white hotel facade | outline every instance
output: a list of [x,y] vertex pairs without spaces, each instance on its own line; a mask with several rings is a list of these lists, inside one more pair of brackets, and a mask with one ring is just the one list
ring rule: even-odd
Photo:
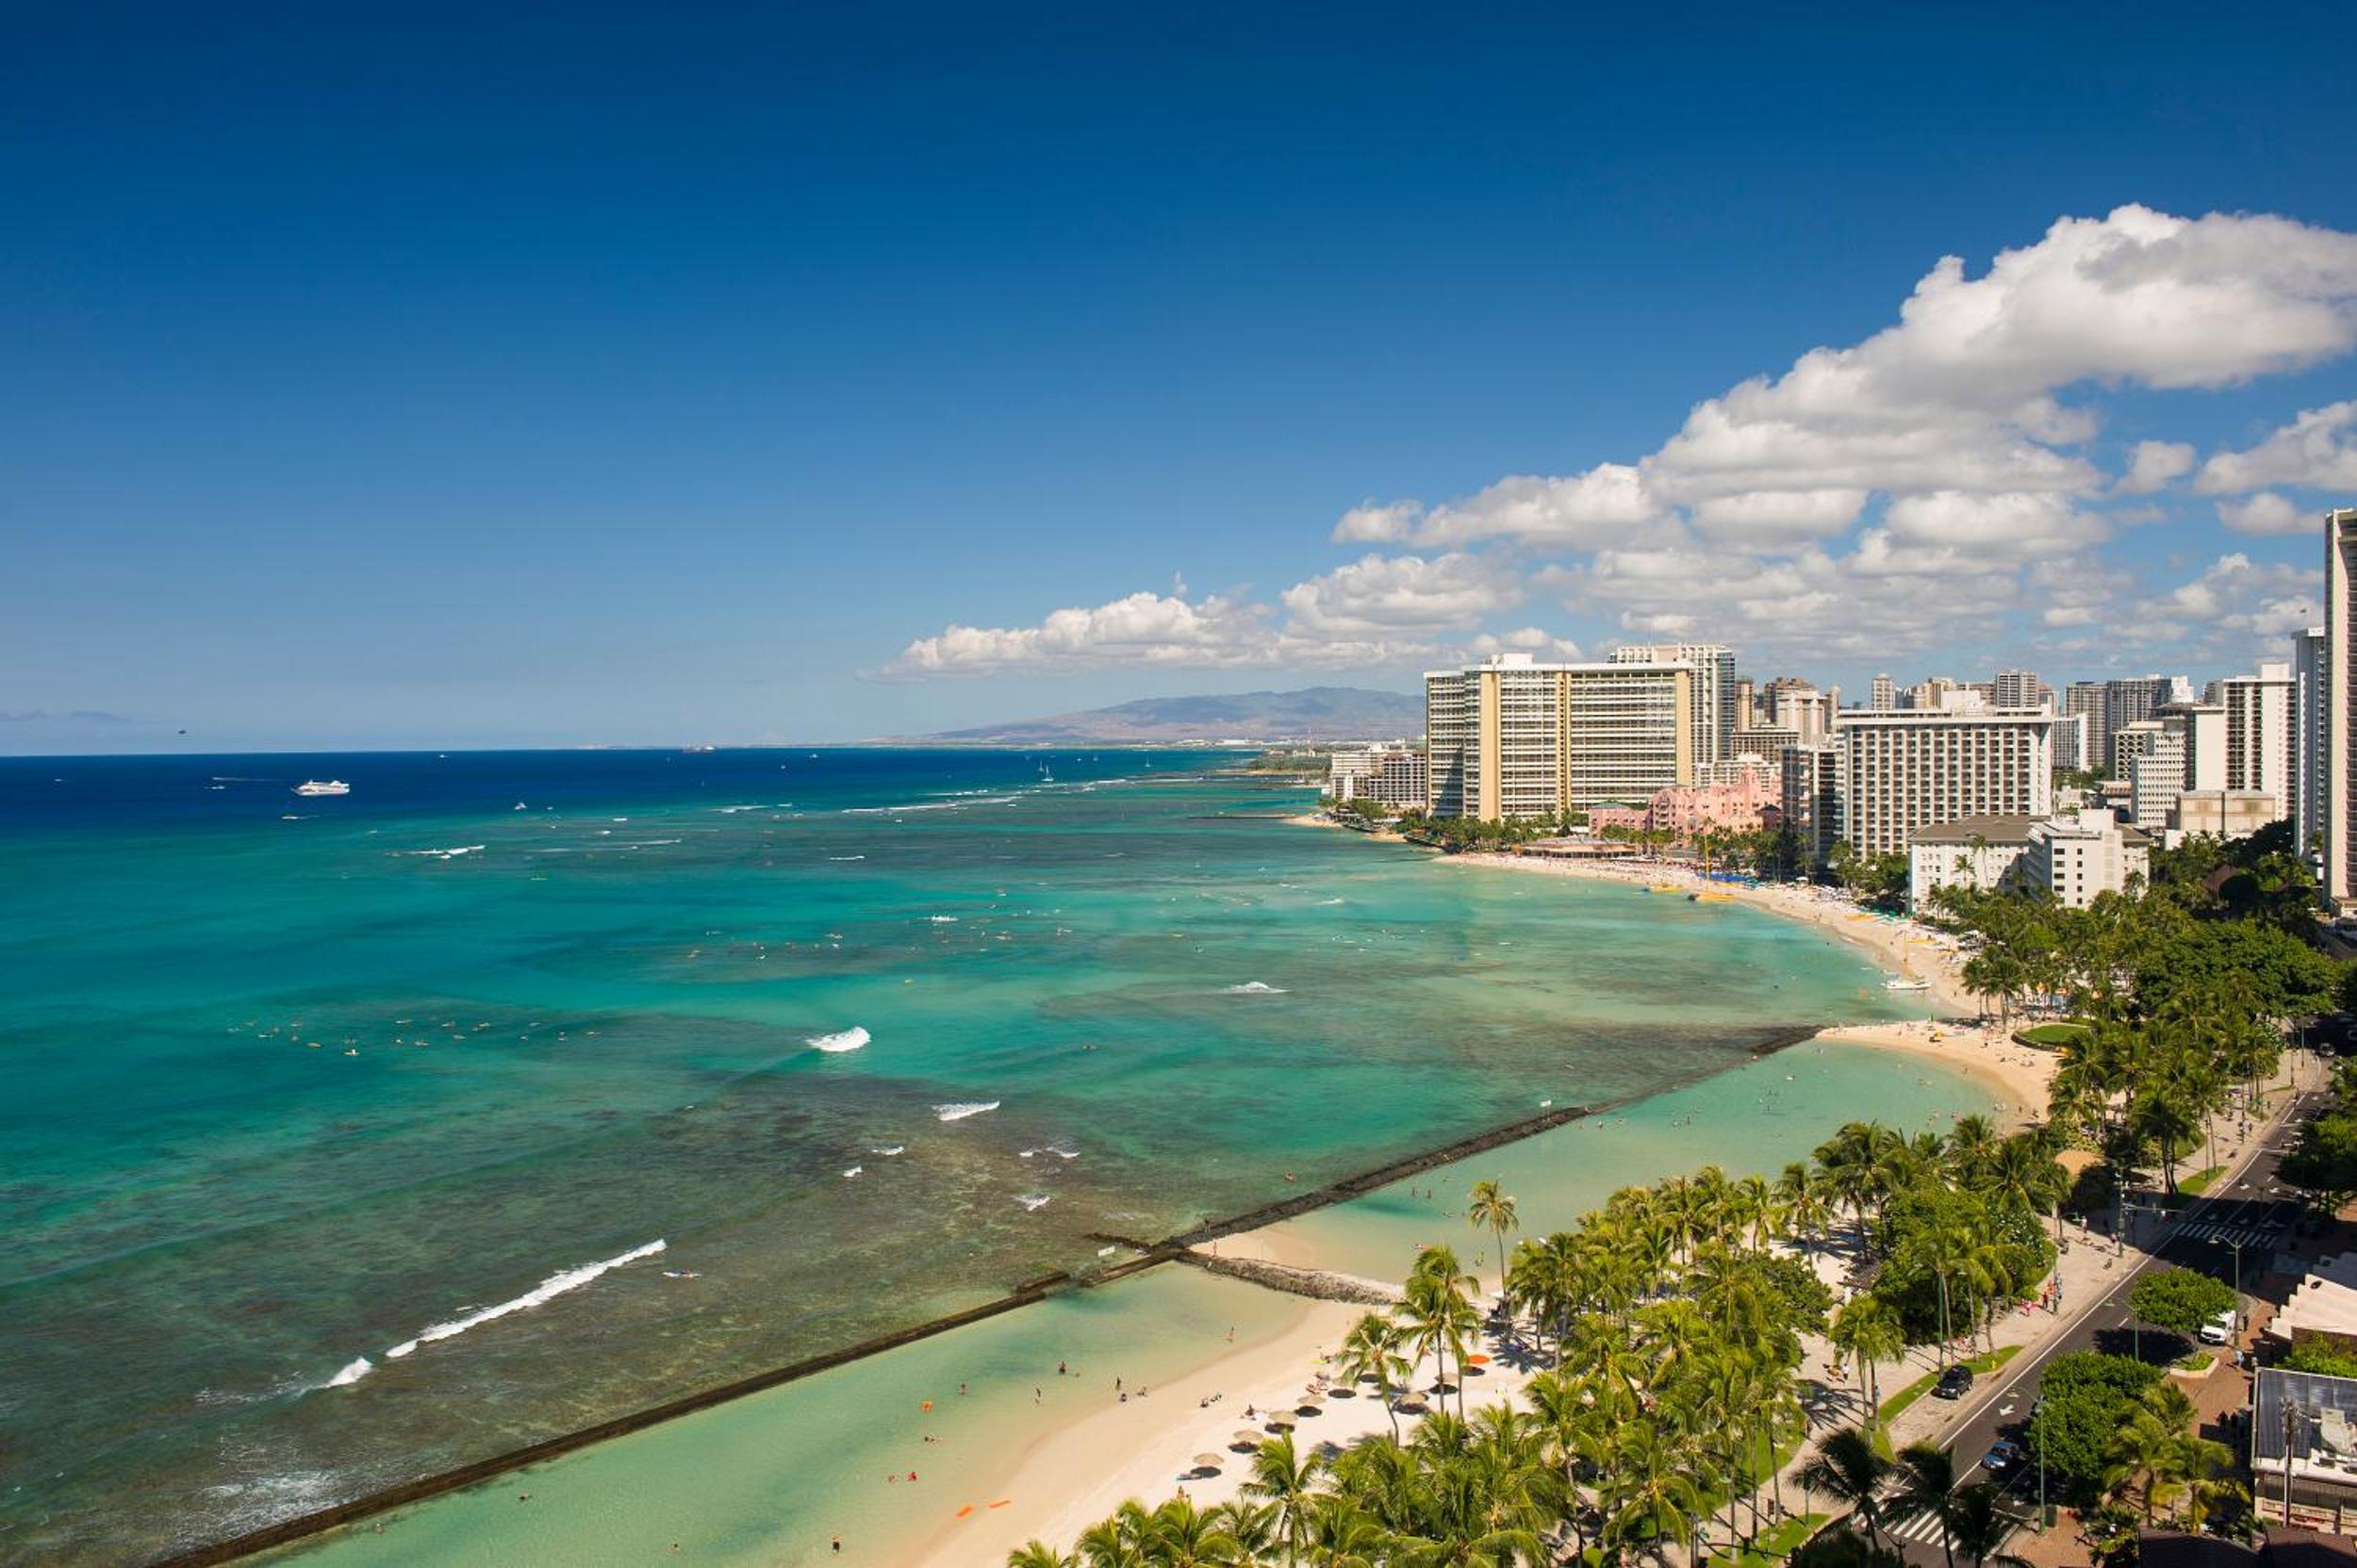
[[2051,814],[2053,715],[2050,709],[1989,709],[1958,702],[1944,710],[1842,710],[1832,736],[1839,771],[1840,837],[1861,855],[1905,852],[1913,832],[1972,817],[2043,817]]

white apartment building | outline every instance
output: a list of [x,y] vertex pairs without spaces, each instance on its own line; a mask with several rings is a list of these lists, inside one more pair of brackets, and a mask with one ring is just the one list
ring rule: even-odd
[[1919,831],[1908,847],[1911,906],[1920,911],[1937,888],[1951,886],[2042,893],[2069,907],[2085,908],[2100,892],[2122,892],[2132,878],[2141,882],[2149,876],[2151,837],[2136,829],[2120,825],[2108,810],[2087,809],[2052,816],[2010,815],[1970,817]]
[[1903,853],[1915,831],[1970,817],[2044,816],[2052,809],[2052,715],[2044,710],[1918,711],[1843,710],[1833,734],[1840,777],[1841,837],[1861,854]]
[[2230,791],[2270,793],[2277,801],[2276,817],[2290,815],[2296,804],[2297,704],[2290,663],[2263,660],[2254,675],[2229,677],[2215,684],[2216,699],[2224,709],[2224,759],[2220,782],[2215,787]]
[[1426,806],[1428,783],[1425,751],[1409,746],[1375,746],[1362,749],[1339,751],[1332,754],[1325,795],[1337,801],[1369,800],[1390,807],[1422,809]]
[[1693,755],[1697,767],[1707,766],[1732,754],[1728,743],[1740,719],[1735,652],[1723,645],[1682,643],[1624,646],[1613,651],[1610,661],[1617,664],[1684,664],[1694,671]]
[[2324,727],[2318,765],[2324,842],[2323,892],[2335,906],[2347,904],[2357,892],[2357,791],[2351,777],[2353,704],[2357,704],[2357,663],[2351,656],[2357,642],[2357,508],[2334,510],[2326,516],[2325,650],[2319,697]]
[[1604,804],[1645,802],[1659,789],[1694,783],[1694,669],[1685,663],[1539,664],[1524,654],[1504,654],[1460,669],[1426,672],[1427,797],[1432,814],[1493,819],[1545,817]]
[[1821,743],[1828,738],[1836,709],[1826,694],[1805,681],[1784,676],[1769,683],[1764,689],[1762,710],[1755,717],[1765,721],[1764,726],[1794,731],[1803,746]]
[[2000,708],[2025,709],[2052,704],[2052,693],[2034,671],[2017,670],[2000,670],[1990,684],[1988,695],[1991,704]]
[[2130,784],[2131,821],[2146,833],[2160,833],[2185,788],[2188,767],[2188,737],[2185,726],[2148,719],[2123,729],[2116,740],[2120,750],[2121,768]]
[[2068,772],[2085,771],[2091,765],[2089,717],[2085,711],[2057,715],[2054,729],[2054,767],[2057,771]]
[[1896,689],[1891,676],[1887,673],[1879,673],[1873,677],[1870,686],[1869,707],[1871,711],[1879,712],[1890,711],[1896,707]]
[[2294,638],[2294,784],[2292,810],[2297,845],[2307,854],[2324,832],[2323,760],[2325,755],[2324,681],[2327,660],[2325,628],[2306,628]]
[[2108,810],[2088,809],[2047,818],[2031,825],[2025,867],[2026,882],[2070,908],[2085,908],[2099,892],[2123,892],[2130,881],[2149,881],[2151,838],[2139,830],[2121,825]]

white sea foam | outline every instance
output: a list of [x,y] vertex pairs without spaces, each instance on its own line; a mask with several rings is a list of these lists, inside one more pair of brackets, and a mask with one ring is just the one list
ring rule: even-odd
[[1044,1194],[1027,1194],[1018,1196],[1016,1201],[1028,1210],[1035,1212],[1051,1202],[1051,1196]]
[[1262,982],[1255,981],[1225,987],[1225,994],[1237,995],[1277,995],[1286,994],[1285,989],[1272,986]]
[[486,847],[480,844],[438,849],[427,849],[402,852],[412,855],[433,857],[446,861],[473,853],[482,852]]
[[959,917],[952,916],[935,915],[927,917],[930,923],[957,923]]
[[933,1109],[939,1121],[951,1122],[998,1109],[1000,1102],[996,1100],[987,1102],[956,1102],[935,1105]]
[[873,1146],[867,1150],[870,1154],[882,1157],[893,1157],[905,1153],[905,1146],[898,1144]]
[[845,1179],[853,1179],[862,1175],[865,1166],[859,1165],[854,1165],[846,1169],[841,1173]]
[[818,1051],[829,1053],[843,1053],[860,1049],[870,1043],[871,1035],[864,1027],[855,1026],[846,1031],[811,1037],[807,1043]]
[[884,806],[843,808],[844,815],[898,815],[911,812],[964,809],[967,805],[1014,803],[1017,798],[1011,795],[967,797],[952,800],[938,800]]
[[606,1260],[580,1266],[550,1276],[531,1291],[506,1301],[427,1328],[413,1339],[388,1348],[385,1353],[389,1360],[406,1357],[423,1345],[457,1336],[482,1325],[533,1308],[589,1283],[610,1270],[664,1252],[667,1243],[658,1239]]
[[853,854],[849,855],[839,855],[826,857],[832,862],[851,862],[864,861],[866,857],[863,854]]
[[347,1386],[357,1382],[373,1369],[373,1364],[366,1356],[356,1358],[340,1369],[321,1386],[332,1388]]
[[1344,902],[1343,899],[1337,897],[1323,900],[1318,901],[1320,906],[1327,906],[1339,905]]

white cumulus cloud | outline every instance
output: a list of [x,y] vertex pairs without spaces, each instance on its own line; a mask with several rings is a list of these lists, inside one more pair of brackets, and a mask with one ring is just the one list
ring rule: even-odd
[[2195,487],[2207,494],[2232,494],[2274,485],[2357,492],[2357,399],[2301,412],[2291,424],[2276,431],[2250,451],[2217,453],[2204,464]]
[[2138,443],[2133,451],[2129,467],[2114,487],[2118,493],[2132,495],[2151,494],[2191,471],[2196,458],[2195,448],[2189,443],[2146,440]]
[[2219,520],[2231,531],[2252,536],[2283,536],[2321,532],[2321,513],[2309,513],[2279,494],[2264,490],[2240,501],[2221,501],[2216,504]]

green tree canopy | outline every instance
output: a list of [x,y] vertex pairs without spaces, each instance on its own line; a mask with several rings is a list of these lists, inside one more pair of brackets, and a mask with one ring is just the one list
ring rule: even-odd
[[2169,1267],[2150,1270],[2137,1279],[2131,1292],[2130,1308],[2140,1321],[2190,1335],[2218,1315],[2234,1309],[2234,1295],[2230,1285],[2196,1269]]

